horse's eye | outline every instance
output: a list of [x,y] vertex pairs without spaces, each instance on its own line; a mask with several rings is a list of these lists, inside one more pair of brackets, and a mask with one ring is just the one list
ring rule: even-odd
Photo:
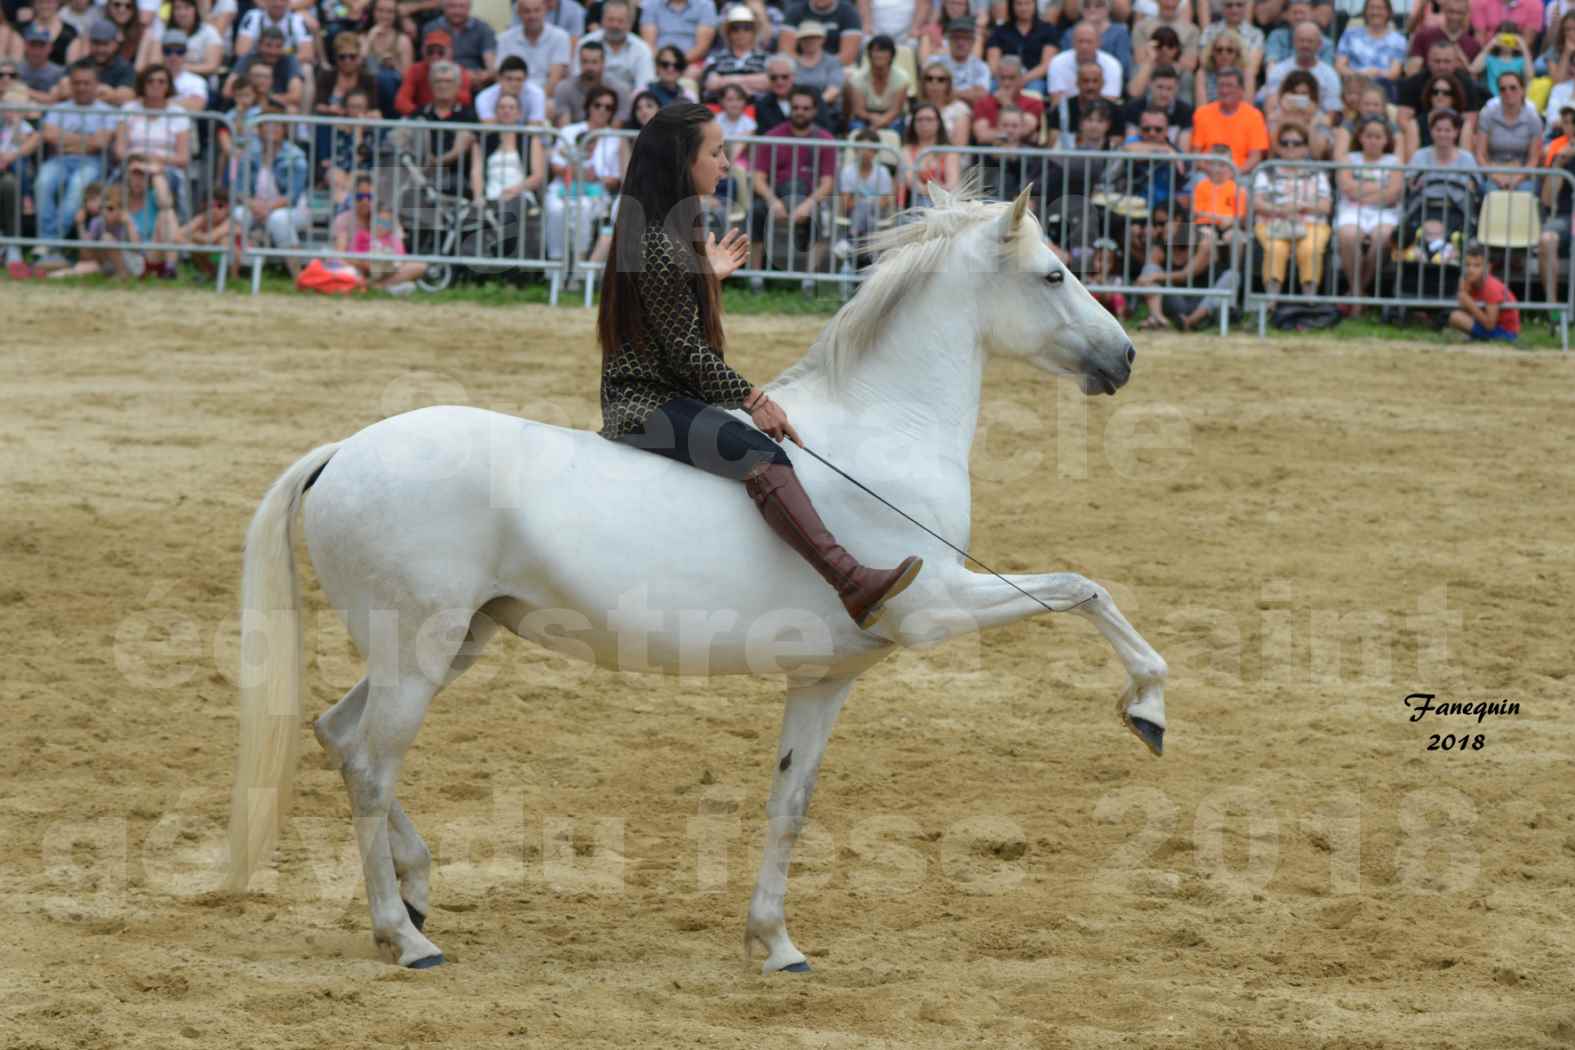
[[1047,283],[1054,286],[1062,284],[1064,280],[1064,271],[1056,270],[1046,274],[1045,279]]

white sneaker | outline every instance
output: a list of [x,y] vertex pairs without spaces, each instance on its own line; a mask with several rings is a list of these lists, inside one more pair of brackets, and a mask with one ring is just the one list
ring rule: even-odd
[[413,294],[417,289],[416,284],[412,282],[403,282],[389,286],[384,289],[389,295],[402,296]]
[[801,281],[801,289],[802,295],[806,298],[814,298],[816,291],[816,282],[812,279],[806,278]]

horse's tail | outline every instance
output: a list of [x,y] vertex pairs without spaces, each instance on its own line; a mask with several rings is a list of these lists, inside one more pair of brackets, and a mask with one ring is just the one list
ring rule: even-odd
[[243,893],[253,872],[266,861],[287,818],[299,748],[300,726],[303,716],[303,650],[300,603],[292,549],[291,521],[303,493],[341,445],[335,442],[312,450],[280,475],[260,504],[246,536],[242,584],[239,743],[229,831],[230,863],[227,889]]

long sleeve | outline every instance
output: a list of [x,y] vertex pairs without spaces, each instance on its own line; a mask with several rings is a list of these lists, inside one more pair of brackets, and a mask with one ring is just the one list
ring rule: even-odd
[[677,260],[675,247],[662,230],[647,232],[643,247],[644,268],[635,278],[644,309],[651,351],[659,355],[668,370],[688,384],[702,399],[721,407],[740,407],[753,386],[725,362],[720,353],[707,344],[700,312],[683,266]]

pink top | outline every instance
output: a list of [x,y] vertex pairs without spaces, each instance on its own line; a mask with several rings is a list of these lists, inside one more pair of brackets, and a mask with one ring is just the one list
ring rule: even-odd
[[371,230],[361,229],[354,232],[351,242],[350,250],[355,253],[378,253],[396,255],[405,255],[405,247],[397,230],[374,238]]

